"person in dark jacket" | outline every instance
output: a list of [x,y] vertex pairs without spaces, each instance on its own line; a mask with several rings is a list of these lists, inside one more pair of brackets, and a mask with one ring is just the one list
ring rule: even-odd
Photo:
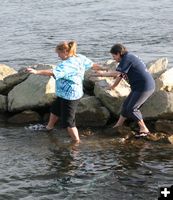
[[116,79],[113,85],[110,86],[109,89],[114,89],[119,83],[123,78],[127,80],[130,85],[131,89],[130,93],[123,103],[120,116],[114,127],[122,126],[124,122],[127,118],[135,120],[139,126],[139,131],[137,135],[136,133],[136,137],[145,136],[150,133],[148,129],[143,120],[142,113],[141,115],[140,108],[152,94],[154,92],[155,88],[155,82],[152,76],[148,71],[145,64],[144,63],[141,59],[132,53],[128,51],[126,47],[121,44],[114,44],[109,52],[112,54],[113,59],[119,63],[116,69],[116,71],[110,72],[100,72],[99,71],[98,76],[106,76],[115,77]]

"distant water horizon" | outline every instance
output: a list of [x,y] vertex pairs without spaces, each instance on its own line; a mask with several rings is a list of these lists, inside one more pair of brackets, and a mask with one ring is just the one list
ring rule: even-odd
[[103,62],[111,58],[109,51],[111,47],[114,43],[123,43],[130,51],[135,53],[143,59],[145,63],[155,60],[162,57],[167,57],[169,62],[169,67],[173,67],[173,28],[172,24],[173,14],[172,0],[159,1],[153,0],[146,0],[144,3],[142,0],[120,1],[115,1],[111,0],[101,1],[87,0],[83,1],[79,0],[69,1],[71,0],[60,1],[52,0],[51,2],[47,0],[42,0],[38,1],[34,0],[30,1],[25,0],[21,1],[17,0],[6,0],[1,2],[0,13],[0,28],[1,32],[0,37],[1,50],[0,63],[6,64],[16,69],[38,63],[49,64],[55,64],[59,61],[54,50],[58,42],[65,40],[76,40],[78,44],[78,53],[84,54],[90,58],[95,62]]

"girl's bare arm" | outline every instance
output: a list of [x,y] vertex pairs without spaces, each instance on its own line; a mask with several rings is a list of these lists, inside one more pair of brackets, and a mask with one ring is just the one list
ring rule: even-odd
[[27,67],[27,71],[32,74],[40,75],[49,76],[53,76],[53,73],[51,69],[43,70],[37,70],[29,67],[28,69]]
[[119,84],[122,79],[122,77],[117,77],[113,85],[110,86],[109,89],[113,89]]
[[97,72],[93,74],[92,75],[92,76],[101,77],[114,77],[115,78],[121,75],[121,73],[117,71],[112,71],[104,72],[98,71],[100,72]]

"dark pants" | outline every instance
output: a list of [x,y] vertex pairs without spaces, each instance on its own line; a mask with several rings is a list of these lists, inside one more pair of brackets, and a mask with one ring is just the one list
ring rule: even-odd
[[57,97],[55,101],[53,103],[50,109],[51,114],[52,113],[61,119],[61,124],[63,128],[71,127],[71,128],[76,126],[75,120],[75,116],[78,104],[80,100],[68,100],[58,97]]
[[121,115],[126,118],[130,118],[136,121],[139,121],[143,119],[142,115],[139,109],[152,94],[154,91],[155,90],[151,90],[147,91],[131,91],[129,95],[125,100],[122,106]]

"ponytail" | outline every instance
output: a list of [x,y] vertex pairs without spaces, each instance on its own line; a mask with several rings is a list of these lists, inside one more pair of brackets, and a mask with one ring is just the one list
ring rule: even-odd
[[72,56],[76,56],[77,47],[77,43],[75,41],[71,41],[68,43],[69,49],[69,57]]
[[69,42],[65,41],[61,43],[60,43],[57,45],[55,50],[56,52],[63,51],[67,51],[68,52],[68,56],[71,57],[72,56],[76,56],[77,46],[77,45],[76,41],[71,41]]

